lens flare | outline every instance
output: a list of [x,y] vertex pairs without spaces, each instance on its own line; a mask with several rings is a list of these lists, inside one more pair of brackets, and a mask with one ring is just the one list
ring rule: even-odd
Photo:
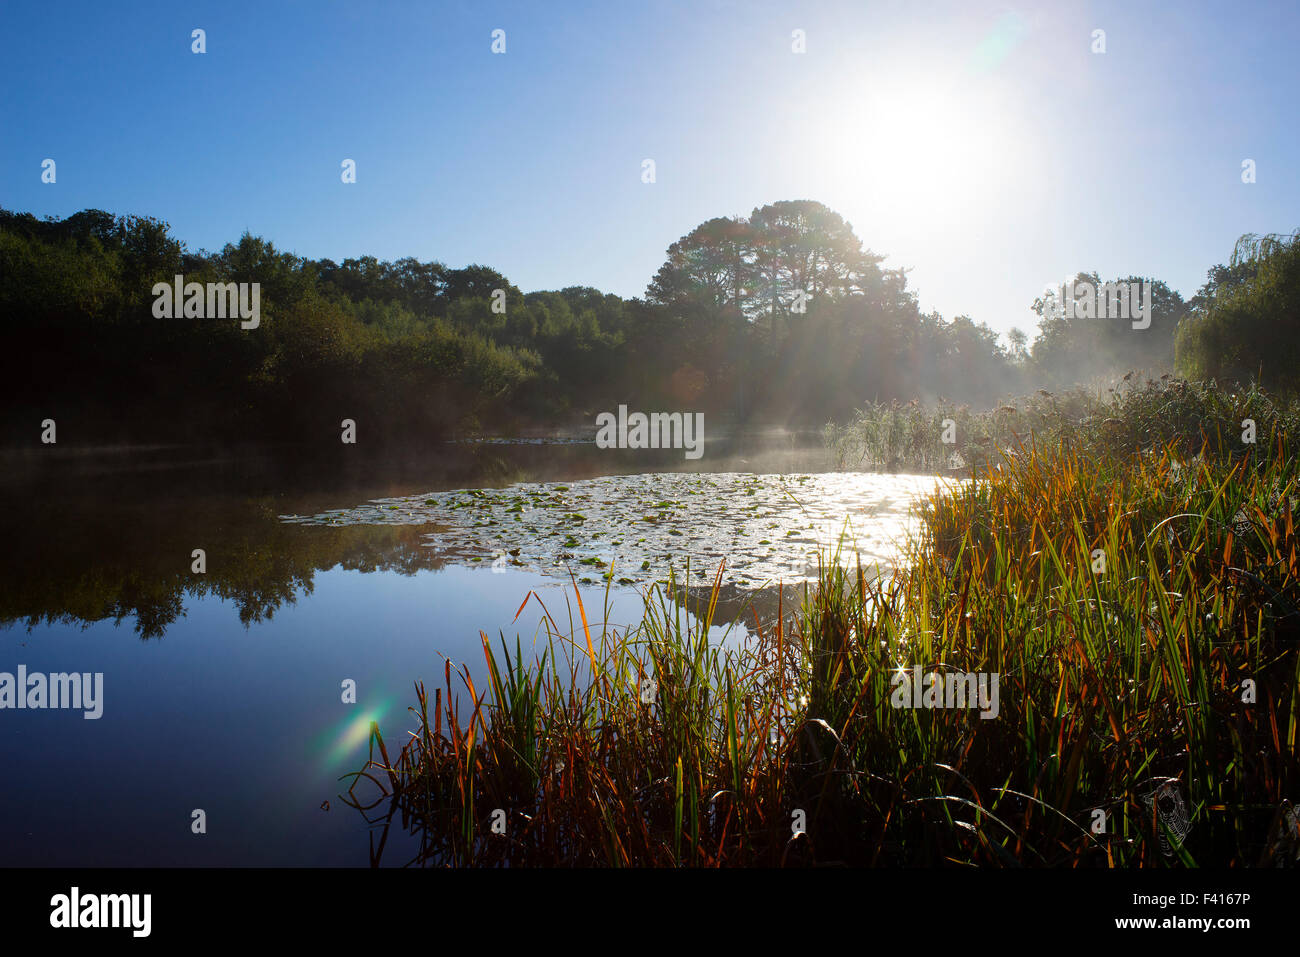
[[322,760],[326,769],[346,764],[350,768],[367,744],[372,722],[380,725],[381,734],[384,730],[382,719],[392,708],[392,698],[386,698],[352,716],[346,718],[318,738],[318,748],[322,753]]

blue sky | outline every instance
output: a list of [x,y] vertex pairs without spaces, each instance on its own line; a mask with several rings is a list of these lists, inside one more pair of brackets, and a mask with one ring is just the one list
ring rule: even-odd
[[[868,247],[907,268],[924,308],[1032,331],[1034,295],[1076,270],[1155,276],[1190,296],[1243,232],[1290,232],[1300,226],[1300,129],[1295,121],[1294,51],[1300,38],[1300,3],[800,3],[716,2],[574,3],[381,2],[63,3],[2,0],[0,18],[0,206],[60,217],[87,207],[159,217],[192,248],[216,249],[248,230],[300,255],[341,259],[365,254],[493,265],[525,291],[586,284],[627,296],[642,295],[669,245],[706,219],[783,199],[820,199],[845,216]],[[56,159],[57,183],[41,183],[41,161]],[[344,158],[357,161],[357,183],[339,181]],[[190,52],[194,28],[206,30],[207,53]],[[491,32],[506,30],[506,54],[493,55]],[[1240,181],[1245,158],[1257,163],[1257,183]],[[645,158],[655,159],[657,182],[640,181]],[[1095,29],[1105,29],[1106,53],[1091,53]],[[791,50],[796,28],[806,35],[806,53]]]

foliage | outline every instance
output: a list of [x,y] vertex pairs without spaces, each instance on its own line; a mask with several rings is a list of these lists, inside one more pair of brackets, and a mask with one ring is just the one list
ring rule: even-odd
[[[1125,376],[1115,388],[1076,388],[1057,394],[1045,390],[1013,399],[991,410],[979,411],[955,404],[871,403],[859,410],[853,420],[844,425],[828,424],[823,431],[824,440],[836,454],[840,468],[927,471],[961,471],[1002,461],[1003,454],[1017,454],[1024,442],[1050,446],[1064,443],[1082,455],[1103,455],[1155,450],[1170,442],[1178,454],[1189,459],[1206,443],[1225,454],[1245,449],[1241,441],[1246,419],[1253,420],[1258,437],[1280,428],[1288,434],[1300,434],[1300,403],[1279,398],[1257,387],[1232,391],[1210,383],[1189,381],[1166,376],[1143,383]],[[950,421],[953,443],[943,441]]]
[[[820,203],[800,199],[757,207],[748,218],[712,218],[673,244],[641,301],[584,287],[523,293],[497,271],[477,263],[460,269],[409,258],[306,259],[247,234],[215,253],[189,251],[159,220],[87,210],[58,221],[0,210],[0,377],[7,441],[28,444],[34,420],[65,419],[64,441],[316,442],[337,437],[341,418],[363,421],[366,442],[418,443],[459,432],[590,425],[595,414],[618,406],[703,411],[714,424],[806,427],[896,402],[983,407],[1041,384],[1054,389],[1138,369],[1157,375],[1172,369],[1177,328],[1179,363],[1198,377],[1260,381],[1278,390],[1290,387],[1298,338],[1287,331],[1296,316],[1300,252],[1295,237],[1243,237],[1230,263],[1211,268],[1207,285],[1190,301],[1152,279],[1152,325],[1135,330],[1129,321],[1056,315],[1050,291],[1033,304],[1040,318],[1036,339],[1013,330],[1007,349],[985,323],[921,312],[903,269],[885,269],[840,216]],[[154,317],[152,287],[180,275],[193,282],[257,282],[261,288],[262,325],[245,331],[233,320]],[[1095,272],[1076,277],[1101,284]]]
[[1295,389],[1300,355],[1300,230],[1290,236],[1244,236],[1239,240],[1229,264],[1211,269],[1207,283],[1198,295],[1193,315],[1180,329],[1177,343],[1179,368],[1192,376],[1226,381],[1257,382],[1272,390]]
[[[352,804],[414,826],[421,840],[415,864],[720,866],[816,864],[1155,867],[1294,863],[1300,853],[1290,798],[1300,769],[1300,547],[1294,519],[1300,484],[1294,419],[1279,421],[1253,445],[1205,442],[1195,461],[1180,461],[1181,422],[1161,434],[1159,411],[1179,403],[1193,417],[1203,396],[1162,386],[1128,400],[1129,435],[1160,441],[1156,454],[1131,452],[1097,420],[1052,443],[1033,440],[973,480],[930,500],[910,567],[889,579],[872,579],[830,555],[791,629],[782,620],[754,644],[726,650],[707,639],[717,590],[691,619],[653,590],[646,595],[646,621],[624,634],[591,631],[585,609],[563,629],[546,613],[547,639],[534,657],[483,637],[484,668],[460,671],[461,700],[448,665],[433,698],[417,685],[416,729],[394,760],[374,725],[370,762],[348,779]],[[898,708],[894,702],[895,674],[913,668],[1000,676],[997,717],[964,708]],[[1187,809],[1188,831],[1159,816],[1174,793]]]

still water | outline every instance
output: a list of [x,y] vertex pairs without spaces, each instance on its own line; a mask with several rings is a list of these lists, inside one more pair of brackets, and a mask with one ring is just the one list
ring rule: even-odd
[[[359,814],[339,801],[340,777],[365,763],[369,723],[377,721],[393,753],[412,727],[413,682],[440,683],[445,658],[482,672],[481,631],[530,643],[543,635],[540,607],[531,602],[515,621],[522,600],[534,591],[562,626],[568,623],[576,583],[593,629],[639,621],[643,592],[674,575],[689,609],[723,566],[723,598],[713,630],[718,641],[738,641],[776,605],[774,582],[797,583],[815,573],[818,554],[844,537],[846,554],[883,571],[901,561],[904,539],[916,526],[912,503],[937,487],[935,477],[835,472],[815,437],[780,434],[712,440],[705,459],[686,463],[679,452],[615,451],[576,442],[448,444],[411,459],[352,456],[287,466],[262,454],[211,456],[180,448],[10,454],[4,458],[4,551],[0,558],[0,674],[103,673],[101,716],[89,721],[79,709],[0,709],[0,866],[367,865],[372,834]],[[390,832],[384,862],[402,864],[403,834]],[[342,686],[355,681],[356,704],[344,703]],[[195,810],[202,810],[207,833],[192,831]]]

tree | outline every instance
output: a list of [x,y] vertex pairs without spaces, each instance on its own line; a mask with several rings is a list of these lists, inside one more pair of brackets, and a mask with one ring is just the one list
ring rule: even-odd
[[1195,312],[1180,328],[1177,341],[1178,370],[1188,376],[1242,382],[1257,381],[1266,388],[1294,392],[1300,384],[1300,237],[1300,230],[1291,235],[1244,236],[1239,239],[1229,264],[1209,270],[1209,281],[1197,295]]
[[648,287],[646,299],[651,303],[677,309],[698,310],[711,319],[719,318],[724,312],[743,313],[755,285],[754,257],[755,235],[749,224],[741,218],[718,217],[703,223],[669,247],[666,260]]
[[712,319],[728,313],[750,319],[790,315],[799,292],[812,299],[822,296],[833,298],[879,292],[883,279],[877,265],[883,257],[864,251],[850,224],[823,204],[808,200],[776,202],[753,210],[749,219],[719,217],[709,220],[669,247],[668,257],[647,289],[647,300],[653,304],[697,310]]
[[[1097,273],[1077,273],[1069,283],[1095,292],[1094,315],[1072,314],[1060,301],[1057,289],[1049,289],[1031,305],[1040,318],[1039,329],[1032,350],[1032,364],[1050,385],[1082,384],[1097,376],[1109,376],[1128,369],[1159,373],[1174,369],[1174,340],[1178,325],[1188,312],[1188,304],[1164,282],[1148,277],[1130,276],[1103,282]],[[1128,318],[1109,314],[1112,298],[1118,314],[1124,288],[1128,290]],[[1146,305],[1147,291],[1150,299],[1149,324],[1143,329],[1133,310]]]
[[1028,357],[1028,335],[1018,327],[1012,327],[1006,335],[1010,346],[1009,354],[1017,363],[1023,363]]

